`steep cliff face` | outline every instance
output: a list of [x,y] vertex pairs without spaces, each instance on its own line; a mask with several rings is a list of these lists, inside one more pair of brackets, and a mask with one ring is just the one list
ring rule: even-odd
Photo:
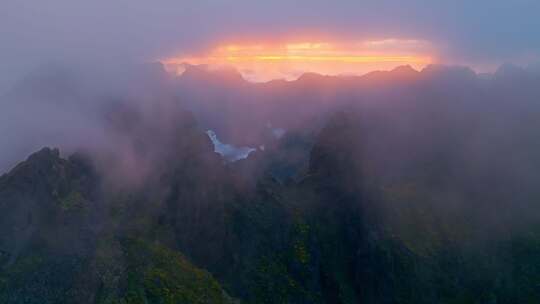
[[99,211],[97,196],[97,186],[98,180],[89,161],[79,155],[74,155],[68,159],[61,158],[57,149],[43,148],[0,178],[1,238],[0,246],[7,256],[2,262],[0,276],[0,301],[7,303],[23,302],[28,303],[52,303],[66,299],[82,270],[83,260],[92,253],[96,245],[97,232],[102,221],[98,215]]
[[375,199],[365,182],[361,168],[361,137],[355,124],[355,117],[341,113],[332,119],[317,137],[310,155],[309,168],[296,180],[284,183],[268,174],[262,174],[253,192],[244,192],[226,207],[227,221],[225,238],[226,250],[222,252],[226,266],[219,268],[209,267],[225,284],[230,292],[250,303],[394,303],[404,288],[397,277],[406,269],[392,266],[399,258],[405,262],[414,258],[405,248],[384,234],[384,228],[378,218],[378,210],[371,200]]
[[[162,130],[156,124],[143,131],[160,133],[160,137],[144,136],[134,123],[122,122],[123,134],[129,134],[138,148],[136,157],[142,164],[156,156],[162,157],[152,170],[143,176],[144,184],[123,184],[116,175],[112,181],[107,174],[116,167],[95,166],[84,156],[76,154],[67,159],[61,158],[58,150],[46,148],[32,155],[0,179],[0,268],[0,303],[146,303],[232,303],[230,299],[211,275],[195,266],[177,250],[185,248],[189,256],[210,265],[216,250],[222,250],[213,243],[220,240],[221,229],[212,229],[223,216],[220,191],[224,191],[225,171],[224,163],[214,151],[210,139],[183,115],[181,121],[170,129]],[[136,141],[139,135],[147,141]]]
[[[540,239],[537,227],[527,226],[526,230],[505,230],[504,236],[487,238],[476,230],[483,225],[465,209],[438,209],[437,203],[463,199],[461,206],[471,201],[451,182],[452,187],[435,187],[418,172],[400,175],[400,180],[380,179],[373,174],[370,157],[365,154],[365,131],[354,113],[342,113],[334,115],[311,142],[289,143],[256,153],[240,163],[228,164],[214,151],[210,140],[184,112],[180,121],[168,125],[139,123],[136,117],[114,120],[137,148],[136,160],[155,162],[155,168],[142,178],[143,183],[128,187],[106,178],[107,170],[79,154],[63,159],[58,150],[42,149],[0,178],[0,303],[236,303],[228,294],[245,303],[535,303],[539,300],[538,286],[540,275]],[[291,160],[280,156],[289,144],[301,155],[291,168]],[[273,170],[281,165],[293,169],[282,175]]]
[[19,253],[30,250],[58,250],[70,252],[79,252],[85,250],[82,240],[91,236],[98,208],[96,198],[97,185],[98,181],[94,171],[88,161],[78,154],[66,159],[60,158],[58,150],[45,148],[32,155],[28,159],[0,178],[0,246],[11,256],[10,263],[15,260]]
[[[355,116],[343,113],[335,116],[320,133],[311,152],[308,172],[297,181],[285,183],[263,174],[253,193],[241,196],[227,207],[226,251],[222,252],[228,264],[220,268],[210,268],[233,294],[249,303],[465,303],[529,301],[535,302],[539,294],[531,282],[538,274],[539,268],[529,264],[537,259],[531,256],[538,243],[538,233],[530,230],[526,233],[505,231],[511,235],[486,238],[476,229],[483,224],[471,215],[471,209],[439,209],[440,201],[464,200],[462,205],[470,201],[454,188],[454,193],[435,188],[423,179],[414,179],[422,173],[410,172],[410,178],[387,185],[370,175],[369,159],[363,156],[362,136]],[[518,289],[527,290],[519,294]]]

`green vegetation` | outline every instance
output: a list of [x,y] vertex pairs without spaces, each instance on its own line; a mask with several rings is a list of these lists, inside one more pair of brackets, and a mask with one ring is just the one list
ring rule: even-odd
[[459,183],[436,183],[420,174],[385,180],[370,179],[349,168],[357,151],[350,149],[348,136],[357,136],[340,130],[351,125],[341,121],[322,131],[306,172],[284,181],[262,173],[255,182],[236,176],[235,166],[226,166],[212,151],[204,136],[187,136],[201,141],[199,146],[190,146],[187,155],[179,154],[157,179],[136,190],[110,187],[103,190],[98,178],[79,161],[61,159],[57,152],[45,149],[0,179],[0,303],[177,304],[285,303],[298,304],[339,303],[453,304],[540,303],[540,228],[530,225],[510,230],[506,225],[488,226],[482,212],[463,212],[471,202],[496,200],[496,195],[479,196]]
[[60,198],[59,204],[60,208],[64,211],[81,211],[85,209],[86,205],[86,203],[83,197],[80,193],[76,191],[72,191],[65,197],[61,199]]
[[185,257],[160,245],[150,243],[140,240],[126,239],[121,242],[127,265],[127,273],[128,281],[126,294],[119,300],[128,303],[156,303],[215,304],[232,303],[231,299],[224,292],[217,281],[207,272],[197,268],[187,261]]

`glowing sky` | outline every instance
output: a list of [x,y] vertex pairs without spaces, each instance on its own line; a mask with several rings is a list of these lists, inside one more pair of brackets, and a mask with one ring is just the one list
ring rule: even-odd
[[274,79],[297,79],[302,73],[313,72],[325,75],[359,75],[375,70],[389,70],[401,65],[410,65],[415,68],[420,69],[434,62],[434,49],[428,41],[414,40],[386,39],[359,42],[339,41],[252,43],[248,42],[240,43],[231,43],[218,46],[200,54],[190,55],[182,55],[164,59],[162,61],[170,71],[180,74],[183,70],[183,64],[203,64],[216,68],[227,66],[232,66],[242,73],[245,78],[252,81],[266,81]]
[[[36,67],[53,62],[111,66],[121,61],[137,62],[176,57],[197,58],[220,56],[218,49],[232,44],[247,47],[262,43],[271,45],[269,55],[282,56],[284,44],[329,43],[353,56],[368,55],[360,47],[348,44],[371,42],[386,44],[380,41],[429,41],[437,50],[435,55],[430,51],[412,52],[414,56],[429,57],[438,63],[468,65],[479,71],[492,72],[500,65],[507,62],[524,65],[540,62],[540,0],[281,0],[162,0],[158,2],[145,0],[102,0],[84,1],[62,0],[0,0],[0,93]],[[277,75],[294,73],[294,69],[282,61],[278,64],[265,63]],[[410,56],[398,48],[383,54],[389,56]],[[311,67],[313,63],[300,65],[297,59],[294,65],[302,69]],[[354,63],[354,71],[362,70],[367,64]],[[249,72],[250,66],[243,62],[243,74]],[[371,55],[382,56],[378,50]],[[318,70],[327,71],[322,68],[319,60]]]

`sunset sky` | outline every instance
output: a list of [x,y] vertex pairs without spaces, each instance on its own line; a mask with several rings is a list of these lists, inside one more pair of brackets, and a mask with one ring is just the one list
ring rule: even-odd
[[410,65],[415,68],[420,69],[431,63],[436,63],[436,52],[428,41],[394,39],[359,41],[331,41],[320,38],[312,38],[308,40],[297,40],[302,42],[271,42],[247,42],[232,44],[220,45],[208,51],[193,55],[179,55],[161,60],[171,72],[179,74],[183,72],[185,64],[206,64],[211,68],[232,67],[238,70],[246,79],[258,82],[276,79],[294,80],[304,73],[311,72],[327,75],[359,75],[375,70],[388,70],[401,65]]
[[[49,62],[68,61],[84,62],[150,61],[161,60],[175,63],[187,58],[196,63],[222,63],[225,57],[236,57],[235,62],[246,75],[252,73],[254,79],[260,78],[256,72],[263,69],[266,73],[263,78],[272,76],[293,77],[307,68],[319,66],[321,72],[347,73],[388,68],[396,64],[408,63],[419,68],[429,62],[469,65],[480,71],[491,71],[502,63],[509,62],[526,65],[540,60],[540,1],[530,0],[429,1],[425,0],[396,1],[384,0],[373,1],[345,0],[334,1],[312,0],[235,1],[217,0],[180,1],[166,0],[157,2],[140,0],[90,1],[53,0],[49,1],[5,0],[0,5],[0,67],[0,91],[33,67]],[[313,55],[314,49],[286,50],[291,46],[320,45],[319,54]]]

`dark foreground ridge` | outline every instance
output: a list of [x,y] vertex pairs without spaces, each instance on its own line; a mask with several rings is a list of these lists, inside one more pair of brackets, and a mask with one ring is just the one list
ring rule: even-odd
[[[77,154],[67,159],[61,158],[58,150],[42,149],[0,178],[0,251],[0,303],[534,303],[539,300],[540,276],[540,231],[528,229],[526,233],[508,232],[506,236],[486,239],[477,235],[478,223],[473,217],[457,226],[448,226],[437,218],[443,215],[430,208],[434,188],[421,178],[381,185],[381,178],[373,178],[356,158],[363,153],[355,115],[340,113],[329,121],[316,138],[306,170],[299,170],[296,179],[281,181],[270,173],[260,173],[255,184],[244,176],[249,161],[267,165],[270,161],[257,160],[261,155],[250,157],[242,163],[227,165],[214,153],[207,142],[201,141],[196,153],[178,151],[176,162],[160,172],[159,183],[133,190],[105,191],[91,160]],[[184,127],[184,135],[200,132],[190,127]]]

